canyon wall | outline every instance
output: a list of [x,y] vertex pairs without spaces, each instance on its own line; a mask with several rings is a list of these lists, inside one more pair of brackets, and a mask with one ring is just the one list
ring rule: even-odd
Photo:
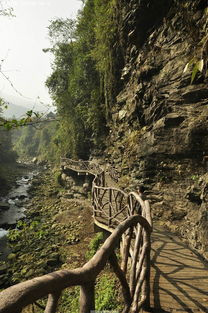
[[[154,219],[171,230],[180,234],[194,248],[208,259],[208,210],[207,206],[208,192],[208,145],[208,94],[207,81],[208,13],[206,1],[174,1],[166,0],[160,1],[130,0],[127,5],[125,0],[119,2],[117,23],[118,31],[115,45],[121,68],[117,67],[115,71],[118,83],[116,96],[111,107],[111,117],[108,122],[109,132],[105,154],[106,160],[114,167],[118,174],[120,186],[126,189],[134,189],[140,184],[144,184],[152,203]],[[195,77],[191,84],[191,78]]]

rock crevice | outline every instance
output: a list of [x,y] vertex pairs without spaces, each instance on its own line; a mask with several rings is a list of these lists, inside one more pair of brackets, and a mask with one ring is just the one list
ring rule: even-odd
[[[122,16],[119,21],[119,42],[123,57],[123,67],[116,71],[120,76],[121,85],[114,103],[111,109],[111,119],[109,123],[110,134],[107,141],[106,159],[116,170],[120,176],[120,185],[125,188],[130,185],[132,189],[142,182],[146,185],[154,200],[153,207],[155,218],[183,236],[190,244],[206,257],[208,257],[207,245],[208,237],[207,231],[208,225],[205,200],[207,196],[207,190],[202,183],[197,186],[199,180],[204,181],[207,171],[207,167],[204,161],[204,156],[208,154],[208,99],[207,78],[204,72],[207,66],[207,58],[200,43],[205,39],[208,26],[207,19],[207,4],[203,1],[152,1],[137,1],[131,0],[127,4],[124,0],[120,2]],[[185,66],[194,56],[197,60],[204,57],[204,71],[198,73],[191,85],[192,66],[184,73]],[[195,187],[198,191],[198,195],[192,195],[195,191]],[[160,198],[156,197],[160,192]]]

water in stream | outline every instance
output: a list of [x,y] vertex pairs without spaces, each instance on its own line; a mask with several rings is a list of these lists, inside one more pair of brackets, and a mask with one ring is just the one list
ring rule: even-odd
[[10,205],[8,209],[0,210],[0,260],[4,259],[8,255],[9,251],[7,244],[7,233],[8,233],[7,229],[11,228],[15,228],[17,221],[25,216],[25,207],[27,202],[29,198],[29,193],[28,193],[33,177],[39,174],[37,170],[29,172],[20,179],[16,180],[16,186],[10,191],[6,197],[0,198],[0,202]]

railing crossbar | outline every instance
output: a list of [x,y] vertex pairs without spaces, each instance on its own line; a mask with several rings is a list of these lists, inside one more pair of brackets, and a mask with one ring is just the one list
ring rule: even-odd
[[[48,296],[47,304],[44,313],[55,313],[57,310],[58,303],[62,290],[69,287],[77,285],[81,286],[80,297],[80,313],[88,313],[95,308],[95,299],[94,295],[95,281],[97,276],[104,267],[108,260],[121,284],[125,304],[123,309],[123,313],[137,313],[143,305],[147,306],[149,302],[150,249],[150,235],[152,228],[152,222],[149,202],[134,192],[127,194],[119,189],[105,186],[105,173],[99,166],[88,161],[78,161],[62,158],[61,161],[62,166],[78,172],[85,172],[94,175],[94,179],[92,185],[92,200],[94,221],[112,233],[93,257],[93,258],[82,267],[74,270],[60,270],[16,285],[6,289],[0,293],[0,313],[20,313],[23,307],[36,302],[38,300]],[[116,255],[114,251],[118,242],[122,238],[120,246],[121,256],[121,267],[119,264]],[[101,223],[99,219],[107,221]],[[130,274],[126,275],[129,268]]]

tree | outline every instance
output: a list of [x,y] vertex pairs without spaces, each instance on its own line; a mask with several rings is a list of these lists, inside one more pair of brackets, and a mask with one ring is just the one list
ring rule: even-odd
[[14,12],[12,7],[5,6],[3,3],[3,1],[0,1],[0,16],[14,17],[12,16],[14,16]]
[[75,39],[76,21],[77,20],[66,18],[67,19],[60,18],[56,18],[58,19],[51,20],[48,28],[49,32],[48,31],[50,41],[53,46],[54,46],[57,44],[63,43],[67,43]]
[[[67,19],[65,21],[58,19],[56,23],[54,20],[49,27],[51,40],[54,44],[50,51],[54,54],[53,71],[47,80],[46,84],[57,108],[58,115],[60,116],[59,139],[59,145],[60,153],[65,154],[69,154],[74,157],[88,158],[90,152],[94,145],[98,146],[102,146],[105,133],[105,128],[104,99],[102,91],[100,89],[100,77],[96,67],[95,61],[92,56],[92,51],[94,48],[95,42],[94,29],[95,25],[94,0],[87,0],[83,9],[79,14],[77,21],[73,23]],[[64,31],[69,28],[68,34]],[[69,36],[72,40],[69,42]],[[66,27],[63,26],[66,22]],[[62,136],[61,134],[68,134]]]

